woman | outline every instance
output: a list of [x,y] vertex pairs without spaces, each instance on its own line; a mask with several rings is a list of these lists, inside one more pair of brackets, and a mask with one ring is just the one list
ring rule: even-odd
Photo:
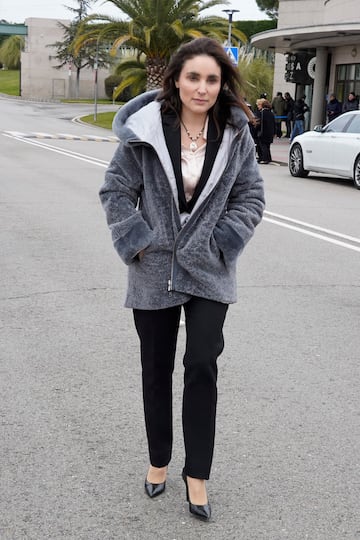
[[261,98],[256,101],[258,111],[257,115],[258,119],[257,128],[257,143],[258,161],[262,164],[269,164],[272,160],[270,148],[273,141],[276,130],[275,117],[271,109],[271,104],[267,99]]
[[144,407],[150,462],[145,482],[145,491],[149,497],[155,497],[165,491],[167,470],[172,450],[172,376],[181,308],[185,312],[186,342],[182,419],[185,448],[185,461],[183,475],[190,512],[200,519],[209,520],[211,512],[204,481],[209,478],[213,453],[217,391],[217,359],[223,349],[223,326],[228,305],[236,301],[236,260],[261,219],[264,206],[263,185],[254,156],[254,145],[248,128],[249,112],[239,93],[240,77],[220,44],[210,38],[199,38],[182,46],[172,58],[165,74],[162,90],[140,95],[121,108],[114,120],[114,129],[121,141],[107,171],[100,195],[116,250],[128,267],[128,288],[125,306],[133,309],[135,325],[140,340]]
[[284,97],[286,103],[285,107],[286,121],[286,133],[285,137],[290,138],[291,133],[293,126],[293,118],[294,104],[294,100],[291,96],[289,92],[285,92]]

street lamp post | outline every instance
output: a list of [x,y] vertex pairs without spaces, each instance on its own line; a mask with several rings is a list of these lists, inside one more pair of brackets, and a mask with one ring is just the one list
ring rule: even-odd
[[228,14],[229,27],[228,28],[228,47],[231,47],[231,34],[232,24],[233,14],[237,12],[239,12],[239,10],[235,9],[223,9],[222,11]]

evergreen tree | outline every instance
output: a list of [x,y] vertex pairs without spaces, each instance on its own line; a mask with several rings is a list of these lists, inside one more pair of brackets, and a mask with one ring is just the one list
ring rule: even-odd
[[110,63],[110,57],[108,53],[108,49],[103,44],[98,42],[89,44],[77,51],[74,48],[74,41],[84,20],[88,17],[88,10],[95,0],[77,0],[79,5],[77,8],[67,6],[65,7],[76,15],[69,25],[58,22],[59,27],[64,31],[64,39],[48,46],[57,49],[56,59],[59,63],[54,69],[60,69],[67,65],[75,67],[76,71],[76,98],[79,98],[80,74],[82,69],[88,67],[94,68],[95,63],[97,60],[97,67],[107,67]]
[[279,0],[256,0],[256,2],[260,10],[265,12],[267,16],[271,19],[277,19],[278,17]]

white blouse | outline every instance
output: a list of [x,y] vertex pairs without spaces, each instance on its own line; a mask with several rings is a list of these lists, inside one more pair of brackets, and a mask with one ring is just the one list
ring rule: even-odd
[[[181,148],[181,164],[183,181],[185,196],[187,202],[192,198],[195,188],[199,181],[204,163],[206,146],[206,142],[196,150],[193,151],[183,146]],[[206,141],[207,137],[208,119],[206,121],[204,128],[204,133],[202,137]]]
[[192,197],[197,184],[200,178],[205,158],[205,154],[206,144],[204,144],[195,151],[192,151],[184,147],[181,148],[181,162],[183,182],[186,201],[188,202]]

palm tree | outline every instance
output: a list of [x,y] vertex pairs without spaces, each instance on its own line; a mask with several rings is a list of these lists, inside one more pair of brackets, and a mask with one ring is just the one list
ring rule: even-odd
[[[224,5],[223,0],[108,0],[127,16],[129,20],[119,20],[99,14],[93,15],[85,21],[75,42],[75,48],[78,49],[90,42],[111,41],[113,55],[122,47],[134,49],[136,56],[122,60],[117,68],[117,73],[122,75],[123,81],[117,88],[116,95],[120,94],[126,87],[130,86],[139,88],[140,81],[146,81],[145,86],[147,90],[158,88],[161,84],[165,70],[171,55],[179,46],[183,42],[205,35],[216,38],[221,41],[226,41],[228,33],[228,23],[226,19],[212,16],[201,16],[204,10],[217,5]],[[240,31],[233,27],[233,36],[245,43],[248,38]]]

